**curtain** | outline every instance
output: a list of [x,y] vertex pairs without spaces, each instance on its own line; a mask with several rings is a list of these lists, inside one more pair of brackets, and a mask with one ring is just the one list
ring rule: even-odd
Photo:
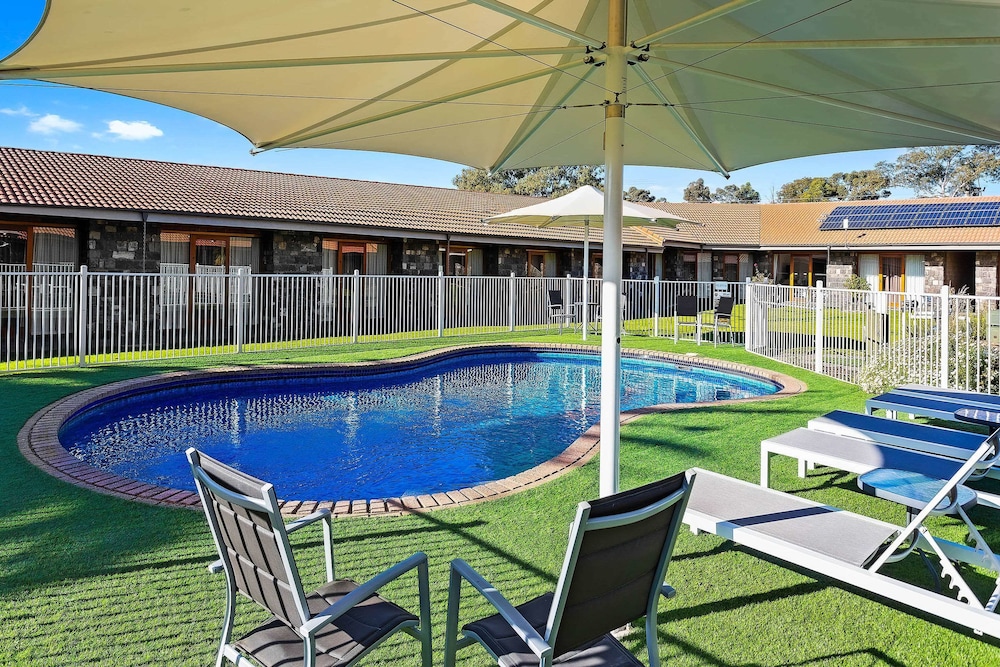
[[872,290],[876,291],[881,289],[880,280],[880,273],[879,256],[876,254],[859,254],[859,276],[864,279]]
[[171,232],[165,232],[160,234],[160,273],[188,273],[190,264],[190,236],[187,234]]
[[475,248],[469,251],[467,255],[468,266],[467,267],[467,275],[472,276],[483,276],[483,254],[482,249]]
[[367,267],[365,273],[369,275],[386,275],[388,272],[388,253],[387,244],[381,243],[366,243]]
[[322,246],[322,270],[323,274],[328,275],[336,274],[338,269],[338,258],[339,248],[338,241],[333,239],[323,239]]
[[230,273],[235,273],[235,270],[240,268],[249,269],[251,273],[259,273],[260,242],[258,238],[250,237],[231,237],[229,241],[230,247]]
[[753,263],[749,253],[741,253],[739,256],[738,278],[740,282],[744,282],[753,275]]
[[557,274],[557,257],[555,252],[546,252],[544,255],[543,275],[546,277],[555,277]]
[[905,266],[904,270],[905,280],[905,292],[909,294],[924,294],[925,262],[924,254],[905,255]]
[[34,271],[75,271],[78,251],[75,230],[62,228],[34,227],[32,267]]
[[712,257],[711,253],[705,252],[699,252],[697,255],[697,281],[702,282],[710,282],[712,279]]

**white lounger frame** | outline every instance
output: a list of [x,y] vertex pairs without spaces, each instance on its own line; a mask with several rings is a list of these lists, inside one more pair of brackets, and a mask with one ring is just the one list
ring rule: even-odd
[[[935,538],[921,525],[931,511],[947,494],[947,485],[938,496],[904,528],[900,529],[896,539],[883,555],[868,567],[860,567],[766,534],[750,526],[744,526],[700,512],[694,502],[688,505],[683,519],[694,533],[708,532],[794,565],[868,591],[884,598],[967,628],[977,633],[1000,639],[1000,616],[993,611],[998,601],[998,591],[994,591],[986,605],[982,604],[971,591],[960,574],[948,560],[941,541]],[[942,575],[947,585],[958,590],[958,600],[892,578],[879,572],[881,566],[893,559],[893,550],[904,542],[916,530],[924,547],[934,550],[941,559]],[[781,494],[781,492],[757,487],[749,483],[699,469],[692,469],[698,480],[708,480],[712,477],[721,477],[732,483],[743,484],[757,489],[762,493]],[[827,505],[796,497],[804,508],[815,507],[833,511],[844,511]],[[966,463],[953,479],[959,478],[977,465],[981,456]],[[996,445],[995,441],[985,443],[977,453],[989,453],[986,449],[995,450]],[[994,562],[990,569],[998,571],[1000,563]]]

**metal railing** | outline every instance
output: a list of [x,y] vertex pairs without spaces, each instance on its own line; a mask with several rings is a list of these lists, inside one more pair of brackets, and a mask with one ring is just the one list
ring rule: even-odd
[[[213,273],[180,273],[174,268],[155,274],[89,273],[85,268],[77,272],[0,272],[0,370],[124,362],[340,344],[539,330],[556,326],[549,307],[549,292],[559,292],[564,302],[574,307],[575,317],[561,324],[581,330],[584,301],[591,302],[589,332],[601,330],[601,280],[591,278],[586,299],[582,279],[567,277],[513,277],[314,275],[254,275],[245,269]],[[697,295],[701,309],[709,312],[722,293],[736,297],[733,325],[736,342],[742,343],[744,284],[646,280],[626,280],[623,284],[623,333],[632,335],[673,336],[673,306],[678,295]],[[712,315],[703,313],[707,329]]]
[[948,294],[932,295],[781,286],[755,283],[747,286],[747,350],[770,358],[858,385],[872,393],[903,383],[919,383],[1000,394],[1000,298]]

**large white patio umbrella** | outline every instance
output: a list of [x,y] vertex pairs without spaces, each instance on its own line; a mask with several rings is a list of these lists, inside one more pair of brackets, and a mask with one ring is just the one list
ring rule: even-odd
[[[589,297],[589,242],[591,225],[603,226],[605,204],[603,192],[587,184],[559,197],[483,219],[488,223],[514,223],[542,228],[551,227],[584,227],[582,335],[584,340],[588,338]],[[676,227],[677,222],[691,222],[662,210],[623,200],[621,226],[653,226]]]
[[[488,168],[605,163],[607,191],[621,192],[623,164],[672,166],[728,172],[741,167],[798,156],[876,148],[1000,142],[1000,37],[1000,10],[995,0],[334,0],[288,3],[271,0],[80,0],[49,3],[40,28],[22,48],[0,64],[0,79],[30,78],[110,91],[169,105],[211,118],[243,133],[258,150],[308,146],[408,153]],[[603,301],[608,318],[602,341],[601,494],[617,489],[620,363],[617,319],[621,276],[621,199],[605,200]]]

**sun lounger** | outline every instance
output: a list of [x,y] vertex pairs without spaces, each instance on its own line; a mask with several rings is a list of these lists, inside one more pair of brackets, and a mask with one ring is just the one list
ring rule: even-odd
[[1000,396],[975,391],[935,387],[930,385],[907,384],[894,388],[892,392],[924,397],[929,397],[944,401],[960,403],[962,407],[978,407],[986,409],[1000,409]]
[[956,410],[966,406],[927,396],[921,396],[893,391],[868,399],[865,405],[865,413],[871,415],[876,410],[881,409],[886,411],[886,417],[895,418],[898,412],[950,421],[958,421],[954,414]]
[[[980,434],[935,426],[837,410],[811,420],[807,423],[808,430],[819,431],[926,453],[964,460],[982,443],[984,436]],[[995,468],[988,471],[988,476],[1000,478],[1000,470]]]
[[[797,459],[799,476],[805,478],[807,464],[822,465],[860,475],[881,468],[891,468],[911,471],[938,478],[946,478],[953,474],[976,448],[948,456],[939,453],[923,452],[878,442],[868,438],[858,438],[802,428],[761,441],[761,474],[760,485],[765,488],[769,487],[771,455],[782,455]],[[1000,495],[979,492],[980,504],[995,509],[1000,509]],[[981,446],[984,439],[980,436],[977,445]]]
[[891,391],[866,400],[866,414],[871,414],[878,409],[885,410],[888,417],[893,418],[900,412],[950,421],[960,421],[955,415],[955,411],[964,408],[975,408],[995,411],[1000,410],[1000,397],[979,392],[954,389],[944,389],[921,385],[908,384],[896,388]]
[[[1000,598],[1000,581],[984,605],[972,591],[950,560],[957,555],[979,555],[978,565],[1000,573],[1000,562],[984,543],[974,549],[933,537],[923,523],[957,487],[980,469],[993,464],[997,454],[997,437],[996,433],[983,443],[940,487],[927,504],[903,528],[832,507],[707,471],[694,468],[695,481],[684,519],[694,532],[710,532],[793,565],[871,592],[888,600],[993,637],[1000,638],[1000,617],[994,611]],[[933,551],[940,558],[941,576],[952,596],[936,593],[893,578],[881,572],[884,565],[906,557],[916,546]]]

